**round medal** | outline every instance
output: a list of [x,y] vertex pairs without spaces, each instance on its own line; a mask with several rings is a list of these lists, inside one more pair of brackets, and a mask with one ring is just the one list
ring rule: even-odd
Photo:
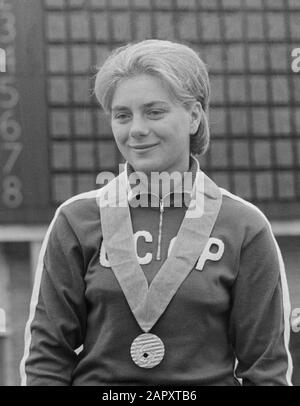
[[164,345],[161,339],[157,336],[153,334],[148,333],[144,333],[135,338],[135,339],[132,343],[130,351],[132,359],[135,363],[137,365],[142,368],[152,368],[158,365],[162,360],[164,356],[165,350]]

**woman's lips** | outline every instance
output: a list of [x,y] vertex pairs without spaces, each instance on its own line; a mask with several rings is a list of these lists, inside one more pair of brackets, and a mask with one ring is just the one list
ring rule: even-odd
[[158,145],[157,143],[155,144],[138,145],[135,145],[131,146],[131,148],[138,152],[142,152],[147,151],[153,148]]

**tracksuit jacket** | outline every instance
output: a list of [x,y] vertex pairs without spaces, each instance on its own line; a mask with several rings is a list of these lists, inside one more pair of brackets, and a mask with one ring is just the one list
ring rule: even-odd
[[[31,302],[30,314],[25,333],[25,349],[20,368],[22,385],[194,385],[291,385],[292,364],[289,348],[289,329],[290,303],[283,261],[268,220],[257,207],[219,187],[222,197],[221,206],[204,253],[199,252],[199,258],[179,287],[166,309],[150,331],[162,339],[166,352],[161,363],[152,369],[141,368],[132,361],[130,353],[131,343],[142,331],[134,316],[112,269],[103,242],[100,212],[97,201],[98,190],[80,194],[66,201],[58,208],[45,236],[39,258]],[[171,204],[165,207],[163,199],[150,207],[129,207],[137,259],[149,285],[170,253],[171,247],[187,211],[187,204],[176,208],[175,197],[171,195]],[[200,170],[198,161],[191,155],[190,168],[194,178]],[[125,168],[126,176],[133,171],[128,163]],[[138,199],[129,193],[128,199]]]

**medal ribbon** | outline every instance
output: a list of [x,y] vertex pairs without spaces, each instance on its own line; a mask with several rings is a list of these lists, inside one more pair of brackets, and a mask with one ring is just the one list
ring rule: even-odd
[[125,171],[100,190],[97,202],[100,208],[101,224],[104,244],[111,267],[118,281],[136,321],[144,332],[148,332],[164,312],[175,294],[182,283],[195,266],[196,262],[201,255],[207,243],[221,207],[222,196],[218,186],[202,172],[198,170],[192,193],[192,199],[181,225],[176,239],[169,256],[163,264],[148,287],[148,282],[138,261],[135,249],[132,225],[127,196],[127,175]]

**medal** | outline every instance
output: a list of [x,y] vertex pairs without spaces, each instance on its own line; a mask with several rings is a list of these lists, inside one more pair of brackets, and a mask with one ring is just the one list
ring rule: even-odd
[[130,347],[131,358],[135,364],[142,368],[152,368],[160,364],[165,354],[165,346],[159,337],[149,332],[164,312],[184,280],[194,268],[195,264],[206,246],[217,218],[221,206],[222,196],[219,188],[203,172],[198,171],[192,193],[192,198],[197,200],[197,197],[204,198],[199,211],[194,211],[192,200],[181,225],[175,242],[170,254],[157,273],[149,286],[145,275],[138,261],[135,249],[132,225],[127,197],[127,175],[125,171],[98,191],[97,203],[100,209],[101,227],[103,236],[103,240],[111,268],[124,294],[131,311],[141,329],[144,333],[135,338]]
[[153,334],[148,333],[144,333],[135,338],[131,345],[130,352],[132,359],[135,363],[137,365],[142,368],[152,368],[158,365],[162,360],[164,356],[165,350],[164,345],[161,339],[157,336]]

